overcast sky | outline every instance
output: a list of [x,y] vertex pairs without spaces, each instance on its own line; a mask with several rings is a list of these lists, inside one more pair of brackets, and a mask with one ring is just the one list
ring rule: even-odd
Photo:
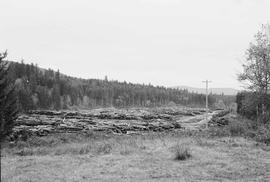
[[262,24],[269,23],[270,19],[270,0],[128,0],[0,0],[0,52],[8,48],[9,60],[19,61],[23,58],[26,63],[36,63],[41,67],[54,69],[69,75],[85,78],[104,78],[106,74],[109,79],[138,83],[142,83],[167,86],[185,85],[197,87],[203,87],[202,80],[209,79],[213,81],[210,87],[227,87],[240,88],[236,76],[237,72],[241,71],[241,61],[245,60],[244,54],[255,33],[259,30]]

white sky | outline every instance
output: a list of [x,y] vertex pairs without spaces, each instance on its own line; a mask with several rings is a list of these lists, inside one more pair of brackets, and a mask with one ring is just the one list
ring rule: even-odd
[[244,59],[244,53],[253,37],[262,24],[269,23],[270,19],[270,0],[128,0],[0,0],[0,51],[8,49],[9,59],[19,61],[23,58],[27,64],[33,62],[44,68],[60,69],[60,72],[77,77],[88,78],[103,78],[106,74],[109,79],[138,83],[142,83],[167,86],[185,85],[197,87],[203,87],[202,79],[209,79],[213,81],[210,87],[229,87],[240,88],[236,76],[237,72],[241,71],[241,63]]

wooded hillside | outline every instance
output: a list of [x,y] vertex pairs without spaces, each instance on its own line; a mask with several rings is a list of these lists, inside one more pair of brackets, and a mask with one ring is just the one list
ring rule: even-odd
[[[190,93],[186,90],[181,90],[162,87],[157,87],[150,85],[127,83],[128,82],[109,81],[105,78],[104,80],[94,79],[81,79],[68,76],[62,74],[58,71],[54,71],[50,69],[40,69],[37,65],[14,62],[10,62],[9,76],[15,82],[19,103],[20,110],[39,109],[59,109],[84,108],[107,107],[113,106],[116,107],[126,107],[139,106],[148,107],[179,104],[189,106],[205,106],[205,94]],[[210,107],[221,102],[221,105],[228,105],[234,101],[234,97],[223,96],[219,95],[210,95],[209,100]]]

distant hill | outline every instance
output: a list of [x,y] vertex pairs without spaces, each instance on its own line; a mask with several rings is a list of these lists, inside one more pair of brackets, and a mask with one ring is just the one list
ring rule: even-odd
[[[209,88],[209,93],[217,94],[221,95],[219,94],[230,95],[236,95],[239,90],[231,88]],[[202,93],[205,94],[205,88],[198,88],[186,86],[176,86],[178,87],[174,87],[174,88],[182,90],[185,89],[189,91],[190,92],[198,93]]]

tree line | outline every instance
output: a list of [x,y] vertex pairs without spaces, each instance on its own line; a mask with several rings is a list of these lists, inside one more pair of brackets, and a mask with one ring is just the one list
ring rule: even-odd
[[[205,103],[205,94],[191,93],[186,90],[181,90],[159,86],[148,85],[114,81],[108,81],[107,76],[104,80],[98,79],[81,79],[72,77],[62,74],[58,71],[54,71],[50,69],[43,69],[33,64],[26,64],[23,62],[8,62],[9,65],[8,78],[14,82],[18,100],[18,107],[20,111],[25,111],[35,109],[53,109],[57,110],[62,109],[87,108],[106,107],[151,107],[167,105],[179,105],[204,107]],[[210,94],[209,99],[210,106],[212,106],[219,101],[226,104],[229,104],[234,101],[233,97],[228,97],[220,95],[216,95]]]

